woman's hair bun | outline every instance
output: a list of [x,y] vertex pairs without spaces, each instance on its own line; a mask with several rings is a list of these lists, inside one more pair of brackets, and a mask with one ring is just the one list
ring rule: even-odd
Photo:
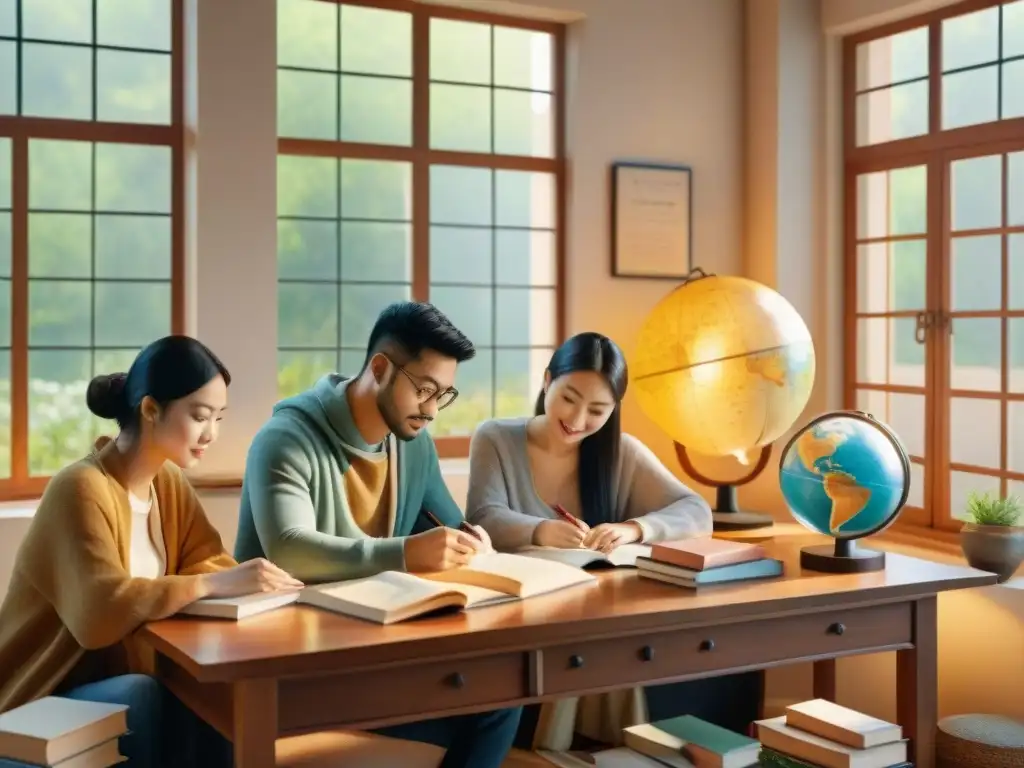
[[125,389],[127,374],[123,373],[97,375],[90,382],[87,388],[86,397],[87,406],[92,413],[101,418],[108,419],[116,419],[124,414],[127,405]]

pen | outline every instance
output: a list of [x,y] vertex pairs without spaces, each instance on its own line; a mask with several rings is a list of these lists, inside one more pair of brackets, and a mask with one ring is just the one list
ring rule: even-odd
[[[459,530],[463,531],[477,539],[482,541],[482,538],[476,530],[463,519],[458,526]],[[445,524],[430,511],[428,510],[423,510],[425,515],[431,523],[438,527],[445,527]]]
[[556,504],[553,508],[557,515],[567,522],[573,525],[582,531],[585,531],[578,518],[577,518],[565,510],[560,504]]

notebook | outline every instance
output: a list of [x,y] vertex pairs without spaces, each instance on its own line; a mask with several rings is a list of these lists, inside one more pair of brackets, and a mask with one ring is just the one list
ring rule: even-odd
[[[127,706],[76,700],[55,696],[46,696],[0,714],[0,756],[16,761],[38,765],[55,765],[112,741],[114,747],[103,747],[100,751],[111,757],[117,752],[117,738],[127,732]],[[113,762],[118,762],[119,753]]]
[[636,567],[637,557],[650,557],[651,548],[648,544],[623,544],[608,554],[582,547],[573,549],[535,546],[529,546],[516,552],[525,556],[564,563],[582,568]]
[[577,585],[596,582],[596,577],[575,567],[555,562],[547,562],[510,554],[490,553],[476,556],[469,565],[448,571],[416,574],[388,571],[360,579],[309,586],[295,592],[258,594],[234,598],[203,599],[185,607],[180,613],[186,615],[240,619],[294,603],[309,605],[382,624],[398,622],[446,608],[467,609],[493,605],[539,595]]

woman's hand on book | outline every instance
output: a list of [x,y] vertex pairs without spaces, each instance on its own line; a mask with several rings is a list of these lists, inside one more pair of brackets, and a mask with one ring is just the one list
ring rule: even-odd
[[582,520],[579,526],[559,519],[543,520],[537,525],[534,531],[533,541],[534,545],[558,548],[573,549],[581,547],[590,530]]
[[596,526],[588,533],[583,542],[583,546],[607,554],[622,545],[639,541],[642,536],[642,531],[638,525],[632,522],[622,523],[604,523]]
[[442,526],[409,537],[405,540],[404,549],[406,570],[410,572],[427,572],[447,570],[467,564],[473,555],[483,550],[483,543],[471,535],[458,529]]
[[219,598],[234,597],[263,592],[284,591],[292,591],[303,588],[303,584],[275,564],[263,558],[254,558],[230,569],[202,575],[205,597]]

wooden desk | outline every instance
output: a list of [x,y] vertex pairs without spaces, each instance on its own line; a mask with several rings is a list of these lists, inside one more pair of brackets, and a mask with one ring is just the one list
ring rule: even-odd
[[631,569],[601,573],[597,584],[526,601],[384,627],[307,607],[289,607],[238,622],[176,618],[154,623],[141,632],[157,653],[158,673],[189,707],[234,741],[237,768],[271,768],[276,737],[337,727],[364,728],[619,688],[814,661],[814,695],[835,698],[835,658],[850,654],[897,650],[897,718],[912,742],[917,768],[934,768],[934,734],[937,716],[936,596],[938,592],[997,583],[994,574],[888,553],[886,570],[870,574],[832,575],[800,570],[795,543],[766,545],[786,561],[786,578],[691,591],[639,578]]

